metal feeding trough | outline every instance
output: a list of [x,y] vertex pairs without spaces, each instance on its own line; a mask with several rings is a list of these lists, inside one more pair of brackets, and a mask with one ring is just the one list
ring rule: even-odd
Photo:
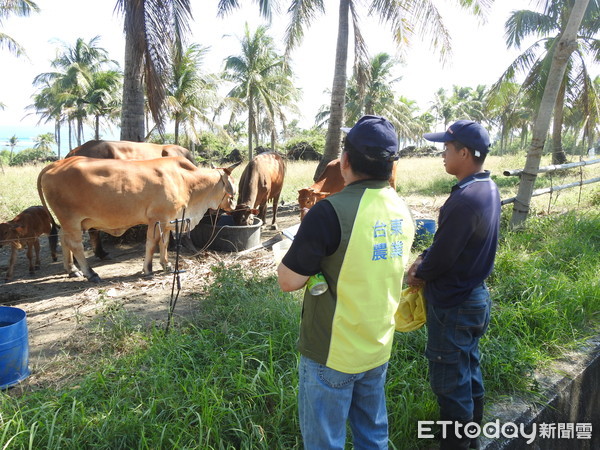
[[240,226],[234,225],[233,217],[229,215],[222,215],[217,219],[213,216],[206,215],[191,232],[191,239],[194,245],[198,248],[205,248],[218,251],[231,252],[237,252],[249,249],[260,245],[262,220],[255,216],[253,225],[245,226]]

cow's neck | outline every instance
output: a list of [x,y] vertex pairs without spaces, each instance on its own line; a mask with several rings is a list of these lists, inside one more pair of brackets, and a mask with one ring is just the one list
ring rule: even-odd
[[190,196],[188,204],[186,206],[186,217],[190,219],[190,226],[192,230],[195,227],[209,208],[217,210],[226,195],[224,183],[221,182],[221,175],[219,171],[214,169],[209,170],[199,170],[190,182],[189,187]]

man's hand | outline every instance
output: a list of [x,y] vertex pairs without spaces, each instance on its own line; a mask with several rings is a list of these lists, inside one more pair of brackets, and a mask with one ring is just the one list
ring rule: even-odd
[[422,262],[424,260],[419,256],[413,263],[410,267],[408,271],[407,283],[410,287],[421,288],[425,283],[425,281],[417,277],[416,274],[417,269]]

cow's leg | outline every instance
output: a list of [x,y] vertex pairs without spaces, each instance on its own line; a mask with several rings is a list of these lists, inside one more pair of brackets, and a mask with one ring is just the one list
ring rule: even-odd
[[273,210],[272,227],[273,229],[277,229],[276,222],[277,213],[279,204],[279,201],[280,195],[277,195],[277,196],[273,198]]
[[[63,256],[65,268],[70,277],[77,277],[83,274],[90,282],[100,282],[101,280],[97,273],[94,272],[89,266],[85,257],[81,231],[75,232],[66,232],[64,228],[61,231],[61,239],[63,247]],[[78,269],[74,264],[73,258],[76,259],[81,269]]]
[[56,262],[57,260],[57,253],[58,235],[58,231],[56,225],[52,224],[51,231],[48,237],[49,245],[49,246],[51,253],[52,261]]
[[168,260],[168,246],[170,238],[170,233],[164,233],[164,239],[160,239],[159,242],[160,258],[160,262],[162,267],[165,272],[170,272],[173,270],[171,265]]
[[259,205],[259,212],[258,216],[261,220],[264,226],[265,224],[266,226],[266,218],[267,206],[267,202],[266,202],[263,204]]
[[14,272],[14,267],[16,262],[17,254],[18,249],[17,249],[15,245],[11,245],[11,254],[9,259],[8,268],[5,280],[7,281],[7,282],[12,280]]
[[32,275],[35,273],[34,265],[33,252],[34,247],[33,243],[31,239],[27,239],[26,243],[27,247],[27,251],[26,253],[29,263],[29,274]]
[[41,268],[40,251],[40,244],[39,239],[37,236],[34,240],[34,247],[36,255],[35,266],[34,266],[37,271]]
[[100,234],[99,230],[93,229],[89,229],[88,232],[90,240],[91,245],[95,256],[102,260],[110,259],[108,253],[103,249],[101,241]]
[[153,272],[152,271],[152,263],[153,255],[160,239],[160,235],[159,226],[149,222],[147,232],[147,236],[145,252],[145,256],[142,274],[144,276],[151,276]]

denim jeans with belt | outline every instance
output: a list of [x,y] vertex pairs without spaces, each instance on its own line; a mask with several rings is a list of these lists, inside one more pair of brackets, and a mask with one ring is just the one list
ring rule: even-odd
[[384,386],[386,378],[388,363],[368,371],[356,374],[348,374],[331,369],[311,359],[301,355],[299,367],[299,392],[298,401],[300,425],[305,449],[344,449],[346,437],[346,423],[349,419],[355,449],[388,449],[388,426]]
[[468,299],[456,306],[445,308],[428,304],[427,313],[428,340],[426,354],[429,361],[429,374],[431,387],[437,397],[440,408],[440,418],[444,420],[471,421],[473,417],[473,399],[483,397],[484,389],[480,365],[479,340],[489,326],[491,302],[487,287],[483,283],[474,289]]

